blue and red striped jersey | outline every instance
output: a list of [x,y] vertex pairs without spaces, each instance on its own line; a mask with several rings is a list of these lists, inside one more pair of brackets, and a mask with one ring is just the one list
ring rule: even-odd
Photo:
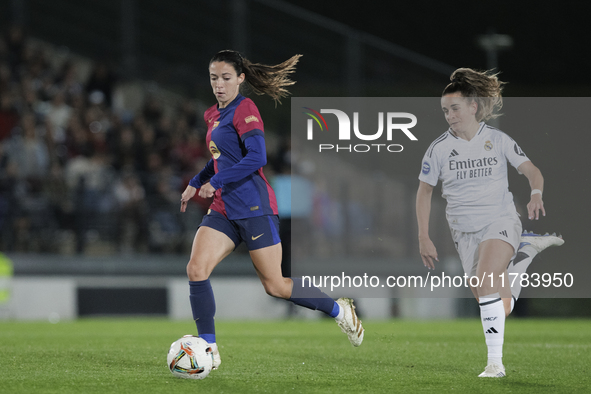
[[207,133],[206,142],[212,157],[204,169],[190,181],[190,185],[199,188],[208,180],[216,190],[211,209],[223,214],[231,220],[267,215],[274,215],[278,214],[276,199],[274,192],[264,175],[262,168],[266,163],[266,154],[263,123],[257,107],[250,99],[239,94],[226,108],[218,108],[217,104],[211,107],[205,112],[204,117],[207,127]]

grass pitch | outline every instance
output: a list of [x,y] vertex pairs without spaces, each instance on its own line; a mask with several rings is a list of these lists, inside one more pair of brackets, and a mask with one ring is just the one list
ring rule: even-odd
[[193,322],[175,322],[164,319],[85,319],[59,323],[0,322],[0,393],[172,393],[185,392],[218,393],[389,393],[443,392],[474,393],[522,392],[591,393],[591,320],[507,320],[504,360],[508,377],[500,379],[476,378],[486,365],[486,349],[479,319],[447,321],[413,322],[393,320],[386,322],[364,322],[365,340],[361,347],[353,348],[331,318],[319,321],[217,322],[217,332],[222,360],[221,368],[199,382],[172,377],[165,364],[169,344],[185,334],[196,333]]

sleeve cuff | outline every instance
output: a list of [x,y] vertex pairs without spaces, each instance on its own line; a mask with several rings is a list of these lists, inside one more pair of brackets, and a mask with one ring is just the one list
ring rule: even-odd
[[198,177],[195,177],[190,180],[189,185],[197,189],[198,189],[202,186],[196,178]]
[[209,184],[217,190],[223,186],[216,176],[215,176],[211,178],[209,183],[211,183]]

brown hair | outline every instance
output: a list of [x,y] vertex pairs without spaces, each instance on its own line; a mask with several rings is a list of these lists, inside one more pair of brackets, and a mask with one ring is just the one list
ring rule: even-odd
[[468,68],[459,68],[452,73],[450,79],[452,82],[445,87],[442,96],[453,93],[460,92],[463,97],[469,98],[477,102],[478,106],[476,117],[477,121],[484,121],[498,117],[502,114],[496,113],[503,107],[502,92],[504,83],[497,78],[498,73],[492,73],[492,71],[478,71]]
[[245,80],[250,88],[258,95],[267,94],[277,102],[281,103],[280,99],[289,95],[289,91],[284,87],[294,85],[295,81],[289,79],[289,74],[295,72],[295,67],[302,55],[296,55],[285,61],[279,64],[271,66],[257,63],[253,63],[244,57],[239,52],[232,50],[224,50],[219,52],[210,60],[210,64],[214,62],[225,62],[232,65],[238,75],[245,73]]

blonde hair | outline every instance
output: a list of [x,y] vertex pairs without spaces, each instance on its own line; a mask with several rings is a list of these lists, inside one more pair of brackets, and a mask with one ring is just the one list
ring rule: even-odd
[[451,83],[446,86],[441,96],[458,92],[464,97],[469,98],[477,102],[478,108],[475,116],[478,122],[485,121],[502,116],[498,113],[503,105],[502,94],[504,82],[500,81],[497,76],[499,74],[491,71],[478,71],[468,68],[459,68],[452,73],[450,77]]
[[232,65],[238,75],[244,73],[246,83],[256,94],[260,95],[267,94],[277,103],[281,103],[281,98],[287,97],[290,93],[285,87],[293,85],[297,83],[289,78],[289,74],[295,73],[295,67],[302,55],[294,55],[289,59],[277,65],[266,65],[257,63],[253,63],[241,55],[239,52],[231,50],[224,50],[219,52],[211,59],[210,64],[214,62],[225,62]]

